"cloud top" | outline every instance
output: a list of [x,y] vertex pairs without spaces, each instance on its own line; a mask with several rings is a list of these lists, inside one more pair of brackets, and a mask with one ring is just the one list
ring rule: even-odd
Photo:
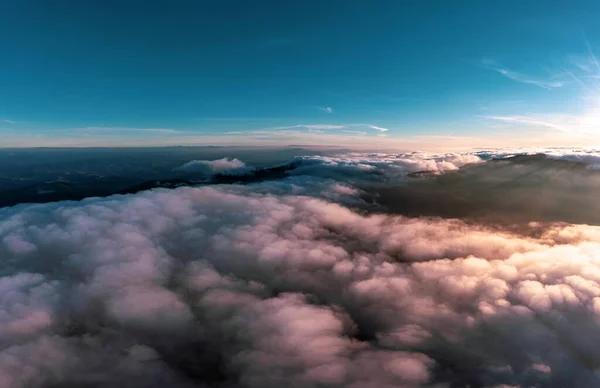
[[221,158],[223,159],[211,160],[193,160],[178,167],[174,170],[189,173],[198,173],[206,175],[220,174],[227,175],[243,175],[251,172],[255,169],[249,166],[248,166],[242,161],[236,158]]
[[[6,388],[61,386],[196,387],[435,387],[446,386],[513,387],[570,385],[581,387],[598,386],[600,354],[595,345],[600,338],[600,226],[528,222],[518,231],[454,219],[410,218],[378,212],[368,213],[342,205],[340,198],[354,198],[359,207],[361,192],[352,182],[375,177],[380,185],[394,179],[393,171],[433,167],[447,171],[486,158],[481,154],[413,154],[358,154],[305,158],[312,175],[294,175],[285,180],[242,186],[184,187],[172,190],[160,189],[129,195],[38,205],[21,205],[0,210],[0,380]],[[247,168],[240,160],[224,159],[192,163],[215,172]],[[486,155],[500,155],[500,151],[488,151]]]
[[532,381],[547,385],[568,379],[578,386],[593,386],[599,379],[588,365],[600,359],[591,339],[600,337],[597,327],[599,283],[596,253],[600,247],[600,230],[591,226],[551,225],[540,230],[537,237],[525,237],[452,220],[407,218],[383,215],[363,216],[337,204],[302,196],[256,194],[247,188],[206,188],[164,190],[83,202],[15,207],[1,210],[0,247],[3,263],[0,344],[0,374],[7,387],[79,384],[182,387],[231,385],[248,387],[387,386],[418,387],[436,383],[488,386],[524,386]]

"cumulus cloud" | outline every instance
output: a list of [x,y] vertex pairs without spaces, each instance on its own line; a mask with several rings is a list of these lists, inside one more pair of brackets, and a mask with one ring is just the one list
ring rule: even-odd
[[584,164],[590,169],[597,169],[600,165],[600,153],[596,150],[587,150],[583,149],[581,150],[574,150],[566,152],[559,150],[547,150],[545,153],[549,158],[554,159],[574,161],[575,162]]
[[[265,194],[252,187],[225,186],[152,191],[131,195],[43,205],[24,205],[0,210],[0,255],[2,259],[0,287],[0,379],[7,388],[39,386],[228,387],[322,387],[519,386],[597,386],[600,354],[593,344],[600,338],[598,322],[600,310],[600,227],[580,225],[532,224],[530,237],[454,220],[400,217],[382,214],[364,215],[337,204],[301,195]],[[339,191],[352,195],[352,188],[340,187]]]
[[484,161],[479,155],[472,153],[458,153],[438,154],[416,153],[388,154],[382,153],[347,153],[338,155],[324,156],[310,156],[297,158],[294,162],[300,162],[299,166],[289,172],[292,176],[307,175],[333,179],[354,184],[380,182],[404,181],[408,175],[415,172],[426,171],[436,174],[457,170],[461,167],[469,164],[480,163]]
[[[0,209],[0,380],[5,388],[40,387],[317,387],[540,387],[561,386],[596,387],[600,382],[600,352],[594,345],[600,338],[600,227],[580,224],[528,222],[515,229],[461,220],[423,217],[411,218],[366,210],[362,186],[395,183],[415,171],[455,172],[467,165],[490,166],[484,175],[498,188],[504,170],[492,166],[509,166],[521,176],[532,177],[526,163],[484,163],[485,159],[509,155],[505,150],[458,154],[351,154],[300,158],[298,168],[286,179],[243,186],[182,187],[174,190],[158,189],[137,194],[40,205],[22,205]],[[213,173],[248,168],[238,159],[193,162]],[[555,150],[554,158],[571,159],[577,152]]]
[[205,175],[221,174],[224,175],[242,175],[250,173],[255,169],[252,167],[248,166],[242,161],[236,158],[231,159],[229,158],[221,158],[223,159],[211,160],[195,160],[185,163],[174,170],[189,173],[199,173]]
[[302,162],[302,166],[291,173],[295,175],[335,176],[342,181],[351,178],[351,172],[358,173],[353,177],[358,178],[360,173],[369,170],[376,175],[395,180],[401,179],[408,174],[427,171],[435,175],[458,170],[464,167],[470,167],[494,159],[504,159],[520,155],[528,156],[543,155],[546,159],[571,161],[584,165],[589,169],[593,169],[600,164],[600,151],[596,149],[566,149],[554,148],[550,149],[538,148],[522,149],[499,149],[495,150],[442,153],[411,152],[390,154],[386,153],[365,153],[355,152],[324,156],[310,156],[295,158]]

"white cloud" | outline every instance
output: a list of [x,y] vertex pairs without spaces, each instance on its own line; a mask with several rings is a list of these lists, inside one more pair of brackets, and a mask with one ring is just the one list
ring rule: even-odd
[[101,132],[144,132],[166,134],[172,134],[183,133],[183,131],[175,130],[171,129],[157,128],[143,128],[121,127],[87,127],[84,129],[88,131]]
[[[379,212],[371,215],[330,202],[361,195],[352,180],[398,183],[401,173],[423,170],[449,171],[482,159],[472,153],[413,153],[356,153],[302,158],[305,176],[292,176],[289,180],[248,186],[159,189],[130,195],[0,209],[0,379],[6,388],[85,385],[189,388],[197,386],[287,387],[332,387],[515,386],[555,386],[567,381],[577,387],[598,387],[600,377],[592,367],[600,361],[595,339],[600,338],[600,226],[530,223],[521,234],[454,219],[400,217]],[[216,172],[247,168],[241,160],[189,161],[187,167],[202,166]],[[595,150],[546,150],[555,157],[595,163],[600,156]],[[487,156],[502,156],[516,151],[491,150]]]
[[[598,386],[599,377],[590,366],[600,362],[594,339],[599,337],[600,227],[578,225],[551,225],[527,237],[454,220],[406,218],[381,214],[365,216],[336,204],[303,196],[258,194],[251,188],[203,188],[154,191],[102,199],[0,209],[1,298],[0,303],[0,378],[6,388],[79,385],[192,387],[220,385],[252,387],[363,387],[413,387],[466,384],[485,386],[557,385],[566,380],[579,387]],[[36,249],[19,249],[25,243]]]
[[565,82],[561,80],[544,80],[532,77],[506,68],[499,65],[494,61],[489,59],[483,61],[483,65],[487,68],[491,70],[495,71],[512,80],[520,83],[529,84],[550,90],[551,89],[559,88],[565,85]]
[[315,125],[306,125],[303,127],[310,129],[314,129],[331,130],[344,128],[344,126],[342,125],[329,125],[321,124],[317,124]]
[[341,130],[341,132],[360,135],[362,136],[365,136],[367,133],[363,131],[347,130]]
[[250,173],[255,169],[252,167],[248,166],[242,161],[238,159],[223,158],[216,160],[192,160],[176,168],[174,170],[190,173],[200,173],[204,175],[220,174],[233,175],[242,175]]
[[490,60],[484,61],[484,66],[500,73],[507,77],[520,82],[532,84],[549,89],[555,88],[565,85],[564,78],[567,77],[574,81],[573,85],[582,87],[584,94],[580,97],[581,101],[577,106],[577,111],[571,108],[562,112],[549,112],[503,115],[491,115],[486,118],[503,122],[550,129],[562,132],[563,136],[575,138],[586,137],[595,138],[600,122],[600,102],[599,98],[600,88],[595,79],[600,72],[600,66],[587,39],[583,37],[588,52],[581,55],[572,55],[567,58],[568,65],[549,81],[537,80],[509,70]]
[[387,181],[400,183],[406,179],[407,174],[419,171],[429,171],[435,174],[456,170],[467,164],[482,163],[483,159],[472,153],[446,153],[442,154],[412,153],[391,154],[381,153],[361,153],[355,153],[326,156],[307,156],[296,159],[302,163],[288,173],[293,176],[306,176],[326,178],[362,186],[373,184],[379,184]]
[[387,128],[385,128],[373,125],[369,125],[369,128],[374,129],[381,132],[386,132],[390,130]]
[[593,106],[579,114],[549,114],[527,115],[501,116],[484,116],[487,118],[493,120],[536,127],[542,127],[565,133],[571,136],[584,136],[595,137],[600,126],[600,104]]
[[12,120],[9,120],[5,119],[3,120],[2,121],[2,122],[8,124],[12,125],[16,124],[16,122]]
[[265,128],[265,129],[270,130],[278,130],[293,129],[297,128],[302,129],[302,128],[307,129],[330,130],[342,129],[346,127],[343,125],[320,124],[297,124],[299,125],[282,126]]
[[494,69],[499,73],[503,75],[508,78],[521,83],[530,84],[547,89],[558,88],[564,86],[564,81],[558,81],[540,80],[528,77],[528,76],[506,69]]
[[595,66],[596,71],[599,75],[600,73],[600,66],[589,42],[587,38],[584,35],[584,40],[587,48],[588,50],[589,58],[593,63]]
[[333,108],[328,106],[326,107],[318,108],[321,110],[327,113],[333,113]]
[[585,73],[596,73],[596,66],[594,61],[592,57],[581,55],[571,55],[569,58],[570,62],[579,70]]
[[516,116],[485,116],[485,118],[493,120],[505,122],[509,123],[520,124],[531,126],[544,127],[557,130],[565,130],[565,128],[559,124],[544,120],[544,118],[540,118],[535,116],[515,115]]
[[367,133],[364,131],[359,131],[348,129],[351,128],[359,128],[372,129],[381,132],[386,132],[390,129],[382,127],[369,124],[353,124],[339,124],[335,125],[329,124],[300,124],[296,125],[284,126],[265,128],[267,130],[278,130],[301,129],[315,130],[330,131],[337,131],[349,133]]

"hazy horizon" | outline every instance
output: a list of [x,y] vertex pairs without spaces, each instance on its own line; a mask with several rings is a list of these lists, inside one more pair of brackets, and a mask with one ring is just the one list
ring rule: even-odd
[[53,6],[40,1],[2,2],[0,9],[5,21],[0,27],[0,48],[5,57],[0,66],[0,147],[75,146],[248,145],[282,145],[294,143],[362,148],[431,149],[501,146],[597,146],[596,129],[600,121],[600,69],[596,55],[600,49],[599,28],[593,16],[599,5],[586,1],[563,7],[555,0],[542,7],[535,3],[466,1],[457,6],[440,1],[425,4],[397,1],[326,3],[315,1],[296,3],[262,1],[255,4],[237,1],[201,2],[181,0],[166,8],[163,2],[60,2]]

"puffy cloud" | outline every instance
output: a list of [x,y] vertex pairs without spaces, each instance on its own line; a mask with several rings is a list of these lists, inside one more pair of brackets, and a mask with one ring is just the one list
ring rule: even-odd
[[586,165],[588,169],[598,169],[600,166],[600,152],[593,150],[578,150],[567,152],[563,152],[552,150],[545,153],[549,158],[567,160],[576,162],[581,163]]
[[[594,346],[600,335],[600,226],[530,222],[513,229],[451,219],[406,217],[365,211],[364,189],[403,180],[407,173],[426,170],[442,173],[494,157],[510,156],[499,151],[483,153],[445,154],[352,154],[303,158],[287,179],[244,186],[221,186],[148,191],[133,195],[0,209],[0,380],[6,388],[59,386],[202,387],[415,387],[468,386],[493,387],[560,386],[595,387],[599,382],[600,353]],[[212,174],[249,169],[241,160],[191,161],[191,171]],[[496,187],[504,169],[486,169],[485,177]],[[550,158],[573,160],[577,153],[569,150]],[[553,189],[564,176],[547,170]],[[527,166],[510,166],[522,176],[530,173]],[[589,175],[575,183],[592,185]],[[585,154],[576,161],[595,164]]]
[[425,170],[431,170],[437,172],[456,170],[464,165],[482,162],[482,159],[478,155],[471,153],[462,153],[432,154],[413,152],[414,153],[392,154],[370,153],[371,154],[355,153],[342,154],[334,156],[317,156],[303,157],[302,159],[305,163],[320,164],[327,166],[339,168],[341,167],[354,168],[361,170],[392,168],[395,169],[401,169],[403,173],[408,173]]
[[296,161],[301,161],[301,166],[292,173],[296,175],[307,175],[333,177],[342,180],[346,179],[352,173],[364,173],[368,171],[375,172],[388,178],[399,179],[411,173],[423,171],[428,171],[435,174],[458,170],[463,167],[470,166],[494,159],[503,159],[520,155],[528,156],[541,155],[550,160],[562,160],[580,163],[591,169],[597,169],[600,164],[600,151],[595,149],[564,149],[554,148],[550,149],[538,148],[536,149],[502,149],[482,151],[472,151],[456,153],[444,153],[434,154],[422,152],[411,152],[394,154],[378,153],[347,153],[325,156],[309,156],[297,158]]
[[595,165],[600,163],[600,150],[595,148],[578,148],[574,149],[570,148],[520,148],[518,149],[500,149],[474,152],[474,154],[485,160],[488,160],[492,158],[504,158],[519,155],[545,155],[548,159],[565,160],[580,163],[587,165]]
[[433,155],[422,153],[389,154],[373,153],[348,153],[339,155],[323,156],[309,156],[299,157],[291,161],[295,168],[288,170],[288,175],[293,177],[306,176],[332,180],[336,182],[362,187],[393,182],[406,181],[408,174],[426,171],[432,175],[436,175],[449,171],[454,171],[465,165],[484,162],[482,158],[472,153],[456,154],[452,153]]
[[[42,205],[24,205],[0,210],[0,379],[7,388],[46,386],[219,387],[402,387],[441,386],[597,386],[600,352],[593,346],[600,337],[600,228],[590,225],[530,224],[531,233],[519,234],[461,221],[358,213],[338,204],[302,195],[269,194],[267,185],[163,189],[131,195]],[[336,188],[344,195],[354,195],[350,185]]]
[[211,160],[193,160],[178,167],[174,170],[189,173],[198,173],[204,175],[222,174],[223,175],[243,175],[253,172],[254,168],[246,165],[244,162],[236,158],[221,158],[223,159]]

